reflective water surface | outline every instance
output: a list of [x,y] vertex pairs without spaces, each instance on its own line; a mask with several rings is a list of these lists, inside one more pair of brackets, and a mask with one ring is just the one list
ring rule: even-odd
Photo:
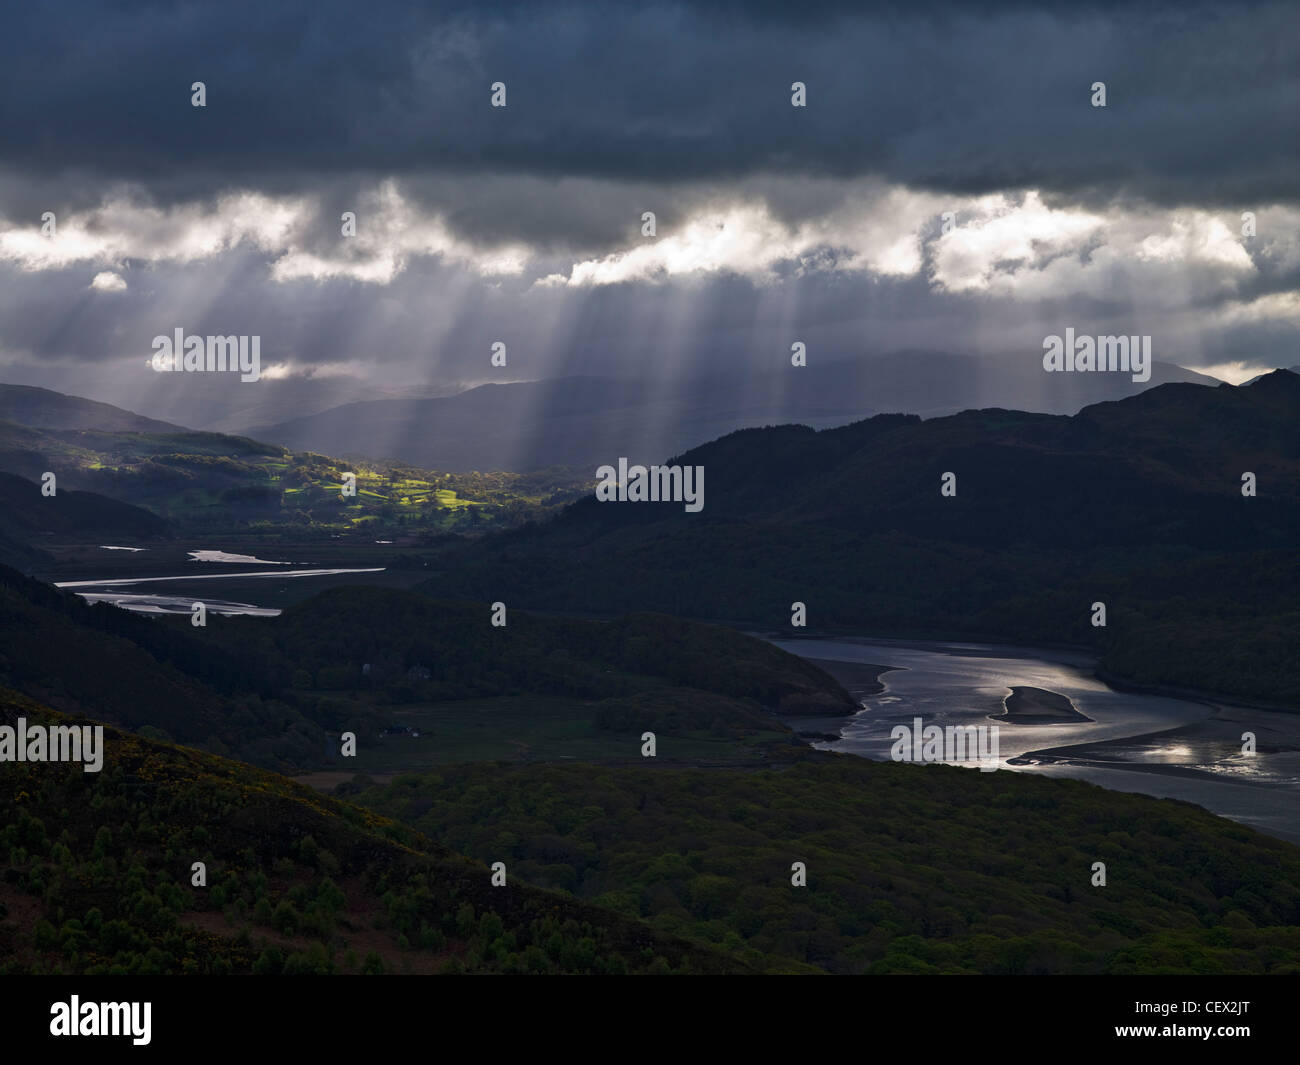
[[[988,645],[828,639],[772,640],[775,645],[826,667],[827,661],[865,663],[893,667],[879,678],[885,691],[861,696],[862,711],[847,719],[799,719],[796,728],[840,734],[841,740],[818,742],[813,746],[878,759],[890,759],[892,727],[921,718],[924,725],[997,725],[1002,769],[1084,779],[1111,789],[1183,799],[1277,836],[1300,841],[1300,715],[1257,710],[1220,703],[1117,691],[1092,676],[1094,662],[1088,656],[1059,651]],[[1043,724],[990,720],[1004,712],[1004,700],[1016,686],[1032,686],[1067,697],[1088,720]],[[1243,733],[1254,733],[1257,753],[1243,755]]]
[[[310,568],[232,573],[191,573],[180,575],[152,576],[64,582],[56,582],[57,587],[73,590],[88,602],[106,602],[134,612],[148,614],[189,614],[195,601],[202,600],[209,612],[226,615],[278,616],[281,609],[212,597],[208,589],[215,587],[211,582],[235,582],[298,579],[384,572],[384,567],[368,568]],[[141,587],[181,582],[189,594],[167,594],[148,592]],[[242,561],[273,565],[289,564],[231,555],[221,559],[195,557],[195,561]],[[225,555],[225,552],[190,552],[191,555]]]

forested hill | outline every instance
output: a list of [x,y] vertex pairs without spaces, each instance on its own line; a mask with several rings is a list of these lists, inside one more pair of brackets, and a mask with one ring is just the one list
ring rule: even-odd
[[[105,728],[103,769],[87,774],[80,763],[6,762],[0,775],[0,806],[9,813],[0,829],[0,848],[8,860],[0,892],[0,973],[173,974],[427,973],[464,971],[594,973],[755,971],[749,960],[654,930],[640,921],[515,881],[493,887],[488,866],[461,857],[416,831],[334,800],[279,776],[196,751],[150,740]],[[0,726],[84,724],[0,688]],[[194,884],[194,862],[204,864],[205,886]]]
[[72,491],[55,480],[53,495],[43,494],[41,483],[9,473],[0,472],[0,560],[20,565],[41,554],[41,544],[51,538],[87,538],[122,536],[138,538],[158,537],[167,531],[167,522],[148,510],[91,491]]
[[[571,505],[558,519],[448,550],[428,584],[440,593],[485,597],[504,587],[521,606],[574,611],[654,610],[775,627],[789,626],[792,602],[806,603],[809,627],[889,635],[957,635],[1094,646],[1112,671],[1135,681],[1177,684],[1300,705],[1296,607],[1300,596],[1300,376],[1280,370],[1242,388],[1167,385],[1067,417],[984,409],[927,421],[891,414],[820,433],[797,425],[743,431],[687,452],[676,461],[705,468],[704,510],[688,514],[681,503],[601,503],[592,497]],[[1107,627],[1091,625],[1091,603],[1107,603]],[[943,474],[955,474],[955,495],[941,495]],[[1257,480],[1254,497],[1242,495],[1246,472]]]
[[724,628],[658,615],[633,615],[606,622],[506,612],[503,625],[493,626],[489,604],[446,601],[415,593],[361,587],[331,590],[293,607],[277,619],[248,619],[250,624],[227,628],[221,638],[226,646],[268,656],[270,668],[287,685],[300,670],[316,676],[324,668],[344,671],[343,685],[376,688],[406,681],[412,669],[426,676],[432,698],[519,694],[560,695],[599,698],[669,684],[736,698],[747,698],[780,712],[852,713],[857,707],[840,685],[813,664],[760,640]]

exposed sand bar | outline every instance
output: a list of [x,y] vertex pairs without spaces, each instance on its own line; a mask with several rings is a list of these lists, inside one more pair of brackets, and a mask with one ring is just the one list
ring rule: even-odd
[[1085,722],[1094,720],[1079,711],[1067,696],[1033,686],[1013,686],[1004,702],[1004,714],[991,716],[993,720],[1014,724],[1044,724],[1060,722]]

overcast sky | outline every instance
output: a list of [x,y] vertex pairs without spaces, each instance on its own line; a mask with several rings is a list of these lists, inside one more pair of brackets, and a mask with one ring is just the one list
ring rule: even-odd
[[[264,373],[336,375],[386,389],[579,373],[664,376],[782,366],[795,339],[827,361],[911,348],[1041,359],[1043,336],[1058,332],[1151,334],[1155,357],[1237,381],[1263,368],[1300,363],[1300,76],[1297,5],[1019,3],[407,4],[259,3],[9,5],[0,17],[0,380],[50,386],[141,409],[149,404],[151,338],[174,332],[261,335]],[[493,341],[507,343],[507,369],[488,365]],[[356,236],[340,235],[342,212],[356,212]],[[491,107],[492,83],[506,84],[506,107]],[[807,107],[791,106],[792,83],[805,83]],[[193,82],[206,84],[206,108],[191,106]],[[656,213],[657,235],[641,235],[644,211]],[[1106,107],[1092,106],[1093,82],[1105,82]],[[56,214],[56,236],[41,235],[43,212]],[[1242,236],[1242,212],[1254,213],[1255,236]]]

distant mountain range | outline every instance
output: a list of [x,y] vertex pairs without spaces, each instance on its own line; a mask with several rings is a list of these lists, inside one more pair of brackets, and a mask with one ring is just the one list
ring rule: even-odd
[[[1267,371],[1269,372],[1259,374],[1240,384],[1242,386],[1251,385],[1265,377],[1270,373],[1275,371]],[[1296,365],[1289,367],[1283,368],[1294,374],[1300,375],[1300,365]]]
[[251,429],[291,418],[320,413],[352,402],[453,395],[471,386],[462,382],[440,382],[415,389],[394,387],[348,375],[264,377],[254,384],[241,382],[238,377],[218,374],[159,375],[150,385],[150,401],[156,411],[193,429],[249,436]]
[[932,417],[988,406],[1047,413],[1073,413],[1089,404],[1126,397],[1167,382],[1218,385],[1219,380],[1165,363],[1155,363],[1149,382],[1135,383],[1127,373],[1045,374],[1038,357],[970,357],[937,352],[911,351],[841,363],[818,363],[742,375],[698,374],[679,382],[638,381],[587,376],[483,386],[442,398],[392,399],[361,402],[250,429],[247,434],[295,449],[353,457],[395,459],[445,470],[530,470],[554,465],[597,466],[623,455],[651,463],[737,429],[795,422],[819,429],[843,425],[877,413],[903,412]]
[[150,408],[173,420],[164,421],[100,402],[29,386],[0,384],[0,419],[40,429],[162,433],[193,429],[241,434],[294,449],[351,458],[393,460],[445,471],[530,471],[555,466],[595,467],[621,455],[652,462],[741,428],[793,423],[828,429],[876,414],[898,412],[933,417],[988,406],[1045,413],[1072,414],[1088,404],[1125,397],[1164,383],[1219,384],[1216,379],[1170,364],[1155,362],[1149,382],[1137,383],[1123,373],[1045,374],[1037,358],[964,356],[932,351],[906,351],[848,362],[828,362],[736,375],[704,371],[670,382],[579,376],[528,382],[423,388],[414,393],[377,387],[349,377],[265,379],[253,385],[217,376],[192,375],[159,381],[149,394]]

